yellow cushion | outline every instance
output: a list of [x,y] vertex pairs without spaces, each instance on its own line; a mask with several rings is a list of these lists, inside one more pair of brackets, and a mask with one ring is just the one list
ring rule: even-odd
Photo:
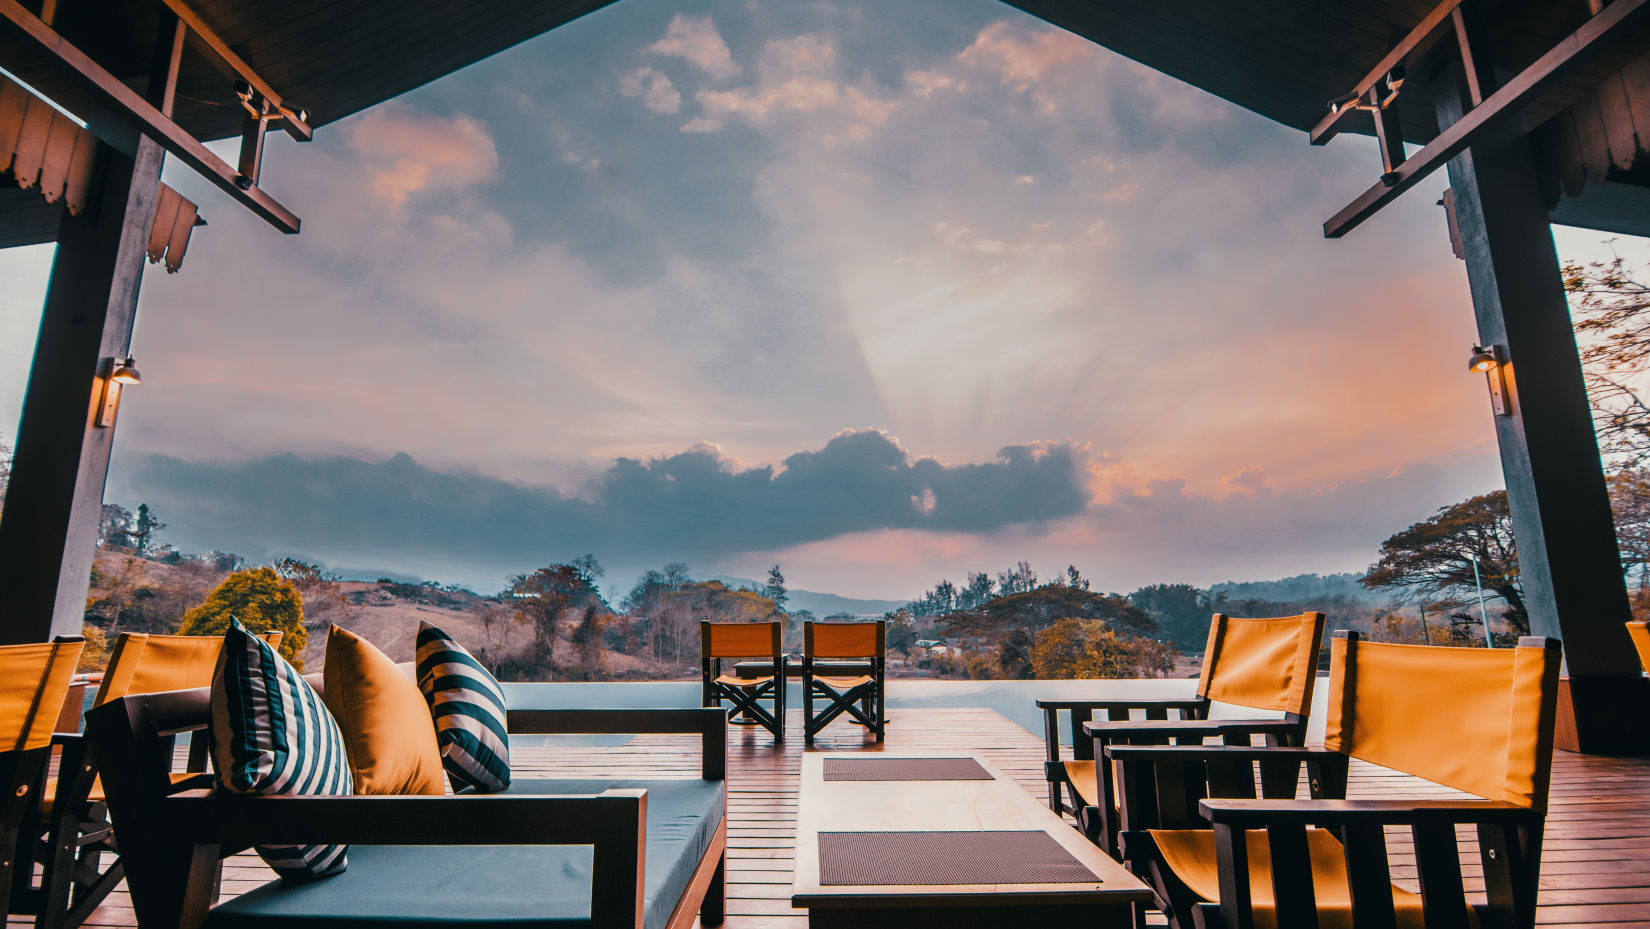
[[357,794],[443,794],[445,780],[434,726],[428,706],[415,683],[370,642],[335,625],[329,631],[323,675],[323,699],[342,732]]
[[751,688],[774,681],[773,675],[747,678],[724,674],[715,678],[715,683],[734,687]]
[[[1214,834],[1208,830],[1154,830],[1150,831],[1165,864],[1196,895],[1209,902],[1219,903],[1219,882]],[[1350,891],[1346,879],[1344,850],[1329,831],[1309,828],[1307,836],[1320,929],[1352,929]],[[1251,895],[1255,929],[1277,929],[1268,844],[1264,831],[1246,832]],[[1398,929],[1424,929],[1421,896],[1393,884],[1395,918]],[[1476,926],[1475,916],[1469,908],[1469,924]]]

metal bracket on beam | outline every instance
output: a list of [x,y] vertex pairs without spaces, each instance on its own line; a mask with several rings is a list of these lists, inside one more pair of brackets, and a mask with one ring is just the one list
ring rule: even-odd
[[[103,106],[158,143],[164,149],[283,233],[298,233],[301,220],[253,183],[243,186],[245,175],[219,158],[160,109],[127,86],[15,0],[0,0],[0,17],[10,22],[39,50],[55,60]],[[300,111],[282,108],[283,123],[289,132],[299,131],[306,140],[310,132],[306,119],[298,119]],[[190,22],[200,23],[191,11],[186,18],[181,12],[177,18],[193,34],[206,39]],[[267,99],[278,100],[262,81],[250,82]],[[249,73],[251,69],[225,46],[223,51]],[[166,0],[168,8],[188,10],[179,2]],[[103,138],[107,143],[119,145],[118,140]],[[214,35],[210,41],[223,45]]]
[[[1434,139],[1324,224],[1324,236],[1336,239],[1351,230],[1470,146],[1492,143],[1525,130],[1515,122],[1524,109],[1566,77],[1585,68],[1594,57],[1606,51],[1612,40],[1631,32],[1650,17],[1650,0],[1615,0],[1576,31],[1558,42],[1552,49],[1464,114],[1461,119],[1438,134]],[[1473,64],[1482,73],[1486,64],[1480,59]]]

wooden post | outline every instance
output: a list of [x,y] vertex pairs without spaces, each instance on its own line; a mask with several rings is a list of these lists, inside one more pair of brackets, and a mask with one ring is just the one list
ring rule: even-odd
[[[1561,693],[1557,745],[1571,750],[1594,752],[1627,751],[1650,744],[1650,729],[1643,714],[1624,711],[1650,700],[1650,688],[1639,671],[1624,625],[1630,614],[1600,456],[1550,226],[1539,192],[1535,163],[1527,136],[1487,150],[1473,147],[1449,161],[1448,170],[1481,344],[1501,347],[1511,414],[1493,415],[1486,397],[1485,413],[1494,417],[1532,635],[1562,639],[1567,673]],[[1465,110],[1460,63],[1434,84],[1440,88],[1435,104],[1440,128],[1460,120]]]
[[49,641],[55,635],[79,635],[101,515],[102,497],[115,428],[95,426],[106,359],[127,356],[150,229],[154,215],[164,151],[154,140],[142,136],[130,157],[100,142],[91,208],[76,217],[64,212],[18,433],[0,533],[0,588],[7,592],[6,607],[0,611],[0,644]]

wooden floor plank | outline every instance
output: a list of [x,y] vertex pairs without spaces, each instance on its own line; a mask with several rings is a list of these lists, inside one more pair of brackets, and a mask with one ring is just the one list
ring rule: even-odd
[[[1537,918],[1545,926],[1609,925],[1614,929],[1650,929],[1650,758],[1610,758],[1556,753]],[[728,929],[806,929],[805,913],[789,906],[802,739],[797,736],[778,746],[764,730],[734,728],[729,735],[728,826]],[[885,746],[894,751],[981,752],[1039,799],[1046,796],[1041,739],[993,711],[979,708],[907,708]],[[520,776],[595,777],[694,777],[699,773],[697,736],[641,736],[624,746],[523,746],[513,749],[512,760]],[[1451,796],[1454,792],[1355,762],[1349,795]],[[224,894],[229,897],[262,884],[273,876],[253,855],[240,855],[225,864]],[[880,747],[856,727],[840,721],[820,735],[817,748],[822,751],[876,751]],[[130,929],[136,922],[123,890],[112,895],[86,925],[95,929]],[[1411,839],[1404,830],[1389,833],[1396,880],[1413,881]],[[1482,877],[1469,830],[1461,832],[1461,845],[1468,853],[1465,877],[1469,891],[1481,891]],[[788,721],[791,733],[801,733],[800,713],[793,710]],[[27,919],[14,918],[10,925],[28,925]]]

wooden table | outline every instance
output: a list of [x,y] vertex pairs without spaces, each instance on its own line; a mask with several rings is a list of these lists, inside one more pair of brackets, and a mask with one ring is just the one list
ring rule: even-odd
[[[791,905],[809,910],[809,929],[910,929],[1023,926],[1036,919],[1049,929],[1130,926],[1134,905],[1154,900],[1149,888],[981,756],[939,753],[878,753],[810,752],[803,754]],[[992,884],[821,884],[820,833],[978,832],[1045,832],[1097,879],[1088,883]],[[825,781],[825,761],[830,758],[972,758],[991,775],[985,780]]]

